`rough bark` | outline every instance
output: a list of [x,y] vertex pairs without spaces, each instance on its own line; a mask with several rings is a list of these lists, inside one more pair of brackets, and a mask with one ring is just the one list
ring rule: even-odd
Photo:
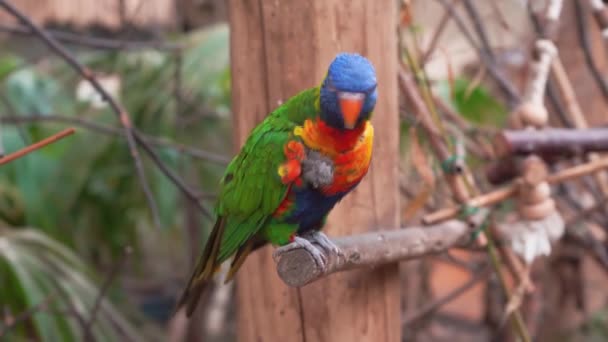
[[[277,105],[303,89],[319,84],[336,52],[355,51],[367,55],[375,65],[378,76],[379,98],[373,122],[376,128],[373,162],[368,175],[355,192],[343,200],[330,216],[325,231],[331,236],[349,235],[368,231],[374,227],[387,229],[399,227],[398,164],[398,114],[396,71],[396,2],[390,0],[372,1],[321,0],[300,1],[231,0],[228,5],[231,29],[232,86],[237,146],[241,145],[252,127]],[[358,270],[334,275],[300,289],[289,288],[278,278],[269,247],[249,257],[237,279],[238,341],[400,341],[400,306],[397,265],[389,265],[372,270]]]
[[277,262],[277,270],[280,276],[288,285],[296,287],[303,286],[327,275],[337,272],[358,268],[372,268],[399,261],[403,261],[428,255],[443,252],[461,242],[467,242],[467,232],[472,232],[472,227],[466,223],[454,220],[430,227],[412,227],[394,231],[375,232],[344,237],[332,240],[340,249],[341,254],[331,253],[324,251],[327,261],[326,267],[320,267],[315,261],[311,253],[303,248],[295,249],[283,254]]

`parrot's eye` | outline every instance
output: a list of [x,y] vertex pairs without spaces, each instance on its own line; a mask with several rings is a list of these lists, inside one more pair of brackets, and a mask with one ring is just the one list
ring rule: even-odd
[[327,89],[332,92],[337,92],[337,90],[335,86],[334,86],[332,81],[331,78],[328,77],[325,85],[326,89]]

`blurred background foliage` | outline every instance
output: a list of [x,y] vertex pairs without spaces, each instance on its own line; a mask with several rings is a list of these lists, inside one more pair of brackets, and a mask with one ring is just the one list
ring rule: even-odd
[[[189,266],[187,250],[176,254],[173,247],[183,235],[185,208],[180,192],[150,161],[144,158],[148,179],[159,208],[161,227],[156,229],[134,170],[133,162],[124,139],[76,125],[77,134],[2,167],[0,174],[0,277],[3,285],[0,289],[0,302],[7,303],[14,316],[59,291],[49,305],[58,310],[70,305],[84,314],[90,311],[98,291],[95,286],[121,256],[124,246],[132,246],[135,253],[128,261],[128,278],[139,279],[153,278],[156,271],[144,262],[146,254],[163,253],[163,247],[150,247],[164,241],[165,255],[155,255],[154,260],[166,258],[185,267],[168,274],[176,279],[182,279]],[[222,156],[229,156],[232,150],[230,132],[230,96],[227,24],[217,24],[172,39],[182,47],[174,50],[106,51],[75,49],[78,59],[97,72],[100,79],[111,79],[105,85],[127,109],[136,127],[149,135],[158,136]],[[10,49],[0,49],[0,115],[23,120],[19,125],[2,124],[0,130],[5,151],[14,151],[57,132],[68,124],[55,119],[75,118],[117,128],[114,114],[87,89],[87,85],[63,61],[49,55],[33,56],[13,54]],[[188,176],[188,181],[204,191],[201,197],[212,200],[224,163],[192,158],[171,147],[161,146],[156,151],[168,166]],[[21,328],[11,332],[12,336],[32,334],[47,341],[77,340],[81,329],[73,317],[40,313],[33,316],[34,330]],[[132,338],[132,324],[109,303],[104,302],[94,329],[98,340],[117,341],[116,330]],[[117,285],[108,298],[116,299],[127,295]],[[204,205],[211,210],[212,203],[205,200]],[[168,300],[163,310],[172,310]],[[110,329],[110,325],[120,325],[121,329]],[[140,304],[146,307],[145,297]]]

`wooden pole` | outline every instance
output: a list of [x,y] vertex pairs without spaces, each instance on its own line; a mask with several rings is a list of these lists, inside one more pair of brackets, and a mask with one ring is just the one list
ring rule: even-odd
[[[358,51],[372,60],[377,70],[379,97],[374,119],[375,135],[373,163],[367,176],[354,193],[346,197],[330,215],[325,231],[330,236],[343,236],[379,229],[399,227],[398,156],[397,51],[396,32],[397,2],[390,0],[371,1],[361,0],[313,0],[309,1],[229,0],[229,13],[231,32],[232,92],[236,145],[240,147],[252,128],[280,103],[304,89],[319,84],[332,60],[339,51]],[[393,264],[371,270],[357,270],[335,274],[299,289],[287,287],[279,278],[271,254],[271,248],[265,248],[249,257],[237,278],[238,341],[352,341],[397,342],[401,339],[400,297],[397,265]]]

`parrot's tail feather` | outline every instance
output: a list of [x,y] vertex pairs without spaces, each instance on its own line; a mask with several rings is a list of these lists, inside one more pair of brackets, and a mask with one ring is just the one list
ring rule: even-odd
[[254,235],[249,241],[238,249],[231,263],[230,268],[225,278],[224,283],[226,283],[232,280],[240,268],[243,264],[248,255],[254,251],[266,245],[267,241],[259,237]]
[[175,311],[176,312],[186,304],[187,310],[187,316],[190,317],[197,306],[200,296],[208,286],[211,279],[218,269],[220,264],[217,259],[224,230],[225,224],[224,218],[218,217],[210,236],[201,255],[184,291],[181,296],[177,304]]
[[242,265],[247,257],[252,251],[254,246],[254,241],[250,240],[244,245],[240,247],[234,257],[229,270],[225,278],[224,283],[226,283],[232,280],[236,273]]

